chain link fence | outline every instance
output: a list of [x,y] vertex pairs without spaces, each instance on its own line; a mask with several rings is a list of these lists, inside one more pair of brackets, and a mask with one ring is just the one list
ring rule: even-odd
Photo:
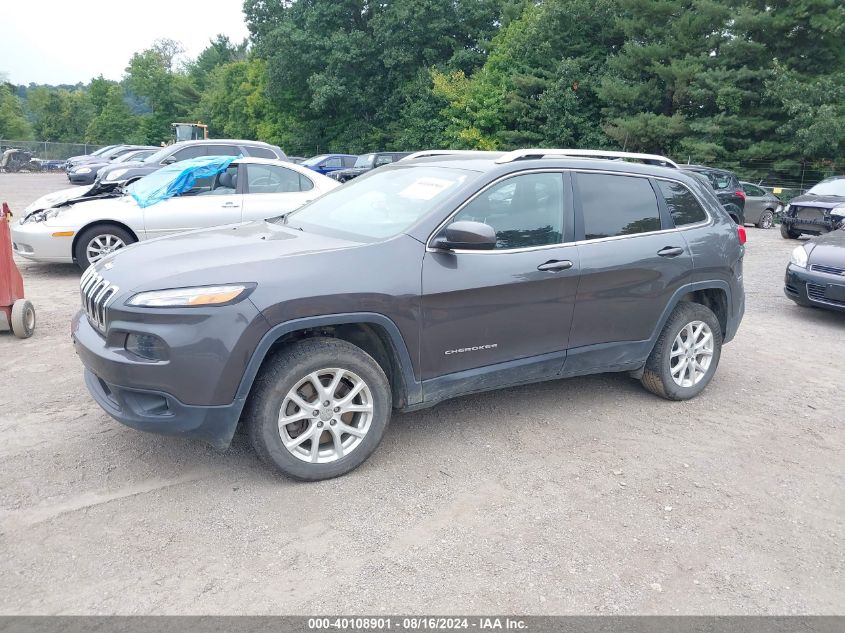
[[9,149],[20,150],[30,155],[30,159],[35,159],[35,164],[40,164],[44,161],[52,161],[44,166],[44,172],[60,168],[55,161],[63,161],[73,156],[88,154],[104,146],[102,145],[79,143],[64,143],[44,141],[29,141],[9,139],[0,139],[0,156]]

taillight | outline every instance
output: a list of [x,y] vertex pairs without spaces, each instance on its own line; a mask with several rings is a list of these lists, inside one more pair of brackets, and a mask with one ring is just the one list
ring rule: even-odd
[[737,190],[735,193],[736,196],[744,200],[746,199],[746,194],[745,192],[741,190]]
[[738,225],[737,228],[737,234],[741,245],[745,244],[747,240],[747,236],[745,227]]

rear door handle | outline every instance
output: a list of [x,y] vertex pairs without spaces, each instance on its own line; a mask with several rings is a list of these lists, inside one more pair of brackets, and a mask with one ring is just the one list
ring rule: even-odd
[[566,270],[572,267],[573,265],[572,261],[568,260],[551,260],[538,266],[537,269],[540,271],[552,272],[556,272]]
[[656,253],[662,257],[675,257],[684,254],[684,249],[680,247],[666,247]]

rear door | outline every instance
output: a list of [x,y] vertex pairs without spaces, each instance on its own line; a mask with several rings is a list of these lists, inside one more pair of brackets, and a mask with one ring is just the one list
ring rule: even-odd
[[652,335],[666,306],[677,289],[692,278],[692,259],[685,239],[674,226],[665,205],[658,203],[658,185],[647,176],[582,171],[574,174],[576,225],[581,273],[569,344],[566,372],[626,364],[641,346],[635,343],[648,340]]
[[306,202],[318,196],[319,192],[308,177],[292,169],[273,164],[249,163],[244,165],[246,172],[245,185],[243,189],[243,221],[259,220],[277,216],[300,207]]
[[[573,233],[571,191],[566,174],[559,172],[531,172],[504,178],[484,189],[452,217],[449,222],[465,220],[482,222],[494,227],[498,240],[496,250],[427,251],[423,260],[422,290],[423,316],[421,365],[424,379],[519,359],[525,359],[555,352],[565,352],[578,280],[578,253],[571,237]],[[562,357],[557,358],[553,373],[562,367]]]
[[243,196],[238,185],[238,172],[243,170],[243,165],[231,165],[226,171],[216,176],[197,180],[192,189],[180,195],[158,203],[143,209],[145,232],[148,239],[190,230],[240,222],[241,218]]

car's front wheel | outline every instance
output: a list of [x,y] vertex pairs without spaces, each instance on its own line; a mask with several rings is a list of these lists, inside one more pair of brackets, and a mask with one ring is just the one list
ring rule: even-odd
[[685,400],[695,397],[704,389],[713,377],[719,362],[722,344],[721,326],[713,312],[705,306],[697,303],[681,302],[673,310],[647,361],[641,381],[645,388],[662,397],[672,400]]
[[390,385],[385,373],[376,361],[359,347],[342,340],[326,338],[314,338],[292,344],[266,361],[255,383],[244,416],[251,443],[262,460],[292,478],[312,481],[333,478],[353,470],[365,461],[378,446],[389,423],[392,407]]
[[800,232],[790,229],[788,225],[782,223],[780,227],[780,232],[782,237],[786,239],[796,239],[800,236]]
[[89,228],[82,232],[76,243],[74,256],[78,266],[83,270],[87,269],[90,265],[97,262],[111,253],[135,242],[135,237],[125,229],[113,224],[101,224]]
[[757,223],[757,227],[763,229],[768,229],[772,227],[774,222],[774,215],[773,211],[769,210],[765,210],[761,215]]

